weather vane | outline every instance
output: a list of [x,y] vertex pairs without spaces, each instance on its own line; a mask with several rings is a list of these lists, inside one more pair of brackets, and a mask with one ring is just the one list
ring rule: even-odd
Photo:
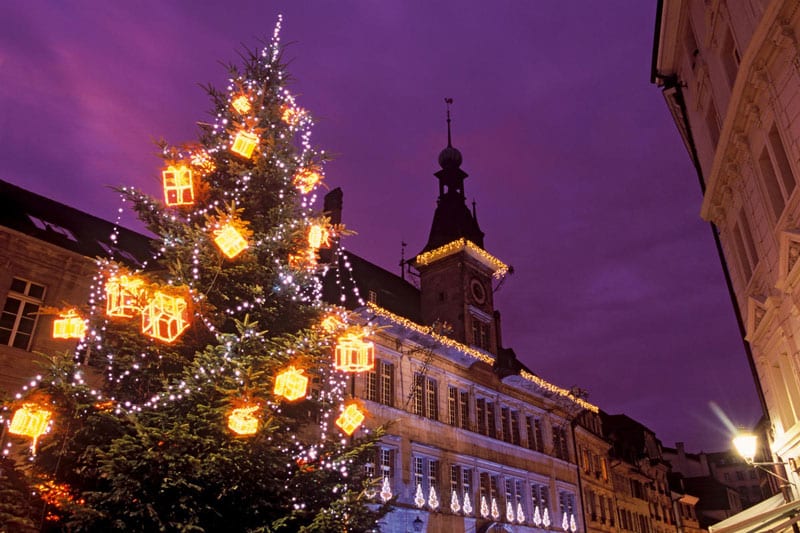
[[447,125],[448,133],[448,146],[451,146],[451,134],[450,125],[451,121],[450,116],[450,106],[453,102],[452,98],[445,97],[444,99],[446,104]]

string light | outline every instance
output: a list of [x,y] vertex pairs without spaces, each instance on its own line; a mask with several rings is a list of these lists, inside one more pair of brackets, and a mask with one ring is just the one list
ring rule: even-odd
[[417,265],[425,266],[449,256],[463,251],[480,261],[491,269],[495,278],[503,277],[508,271],[509,267],[501,261],[473,243],[465,238],[462,238],[430,251],[418,255],[415,260]]

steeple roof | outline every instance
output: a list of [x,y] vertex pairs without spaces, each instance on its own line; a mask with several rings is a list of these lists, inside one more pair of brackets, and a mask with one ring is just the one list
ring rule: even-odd
[[463,159],[460,151],[452,146],[449,105],[453,99],[446,99],[448,105],[447,116],[448,144],[439,154],[438,161],[441,169],[433,174],[439,179],[439,195],[427,244],[421,252],[426,252],[462,238],[467,239],[483,249],[483,240],[484,234],[481,230],[474,214],[466,205],[464,191],[464,179],[469,175],[460,168]]

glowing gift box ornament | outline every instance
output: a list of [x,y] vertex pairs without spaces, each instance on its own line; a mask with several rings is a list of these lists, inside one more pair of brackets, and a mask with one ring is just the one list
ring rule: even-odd
[[335,422],[338,427],[347,435],[351,435],[361,424],[366,417],[354,402],[348,405]]
[[168,343],[175,341],[189,326],[189,315],[187,302],[183,297],[171,296],[162,292],[155,292],[154,296],[149,301],[142,311],[142,332],[146,335]]
[[303,194],[307,194],[312,191],[315,187],[322,179],[322,177],[320,173],[313,169],[302,169],[296,173],[293,178],[293,183],[298,190]]
[[244,115],[250,112],[252,108],[250,101],[246,95],[238,95],[231,103],[232,107],[239,113]]
[[338,370],[346,372],[358,372],[369,371],[374,368],[375,356],[375,351],[374,344],[369,341],[364,341],[359,335],[348,333],[338,339],[335,351],[334,367]]
[[233,409],[228,418],[228,428],[238,435],[245,436],[254,435],[258,430],[258,419],[253,414],[259,410],[260,406],[256,405],[252,405]]
[[62,315],[53,322],[53,338],[70,339],[82,339],[85,335],[87,327],[83,319],[77,314],[75,310],[71,309]]
[[139,301],[143,283],[144,282],[140,279],[123,275],[122,276],[109,278],[105,284],[106,300],[106,315],[114,317],[133,317],[140,309]]
[[315,224],[310,227],[308,235],[308,242],[310,247],[315,249],[326,248],[330,248],[331,244],[330,240],[331,234],[329,230],[325,225]]
[[169,206],[190,205],[194,203],[193,171],[185,165],[175,166],[170,165],[167,169],[162,172],[165,203]]
[[36,443],[39,437],[47,431],[47,426],[51,416],[51,411],[39,407],[32,403],[26,403],[20,408],[16,410],[8,429],[9,433],[17,435],[27,436],[33,438],[32,448],[35,454]]
[[289,401],[293,401],[306,396],[307,389],[309,378],[303,374],[303,370],[292,366],[277,375],[274,389],[274,393],[279,396],[282,396]]
[[220,229],[215,232],[214,241],[220,249],[229,259],[233,259],[249,246],[247,241],[231,223],[227,223]]
[[251,132],[239,131],[235,136],[231,151],[245,158],[250,159],[259,141],[259,136]]

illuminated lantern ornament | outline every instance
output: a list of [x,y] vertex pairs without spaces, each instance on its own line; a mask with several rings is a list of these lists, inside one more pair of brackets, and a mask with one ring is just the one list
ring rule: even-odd
[[425,503],[425,499],[423,494],[422,485],[417,483],[416,490],[414,500],[415,504],[418,508],[422,508]]
[[469,494],[465,491],[464,490],[463,499],[463,510],[465,515],[471,515],[473,510],[472,507]]
[[162,172],[165,203],[169,206],[190,205],[194,203],[193,173],[189,167],[182,165],[177,167],[170,165],[167,169]]
[[381,500],[385,503],[389,501],[393,496],[388,476],[384,476],[380,493]]
[[313,169],[302,169],[296,173],[293,179],[294,186],[302,193],[307,194],[312,191],[315,187],[322,179],[320,173]]
[[512,502],[507,500],[506,505],[506,520],[509,522],[513,522],[515,517],[515,515]]
[[525,522],[525,516],[524,511],[522,507],[521,502],[517,502],[517,507],[516,514],[517,522],[521,524]]
[[342,429],[347,435],[351,435],[361,424],[365,418],[365,416],[357,406],[357,405],[351,402],[345,409],[335,422],[338,427]]
[[54,320],[53,325],[53,338],[70,339],[82,339],[85,335],[87,327],[83,319],[71,308],[68,312],[61,314],[59,319]]
[[429,492],[428,504],[431,509],[434,510],[438,509],[439,505],[439,500],[436,492],[435,487],[431,486]]
[[539,509],[538,504],[534,509],[533,520],[534,524],[538,527],[542,524],[542,520]]
[[246,114],[250,112],[252,108],[249,100],[246,95],[241,95],[232,100],[231,106],[240,114]]
[[312,249],[311,249],[299,254],[289,254],[288,259],[288,264],[292,269],[299,270],[312,270],[316,268],[317,264],[317,257],[316,252]]
[[338,370],[346,372],[358,372],[369,371],[374,368],[375,358],[375,351],[374,344],[369,341],[363,341],[358,335],[350,333],[339,338],[335,349],[335,354],[334,367]]
[[492,497],[491,508],[491,515],[492,517],[495,521],[499,519],[500,515],[496,498]]
[[188,304],[184,298],[173,296],[157,291],[142,311],[142,332],[149,336],[168,343],[175,341],[189,326]]
[[562,529],[565,531],[569,531],[569,521],[568,517],[566,513],[563,513],[562,518]]
[[302,397],[306,396],[307,389],[309,378],[304,375],[302,369],[298,370],[293,366],[289,366],[291,367],[277,375],[274,389],[274,393],[285,398],[289,401],[293,401]]
[[259,141],[258,135],[248,132],[242,130],[237,133],[232,146],[231,151],[247,159],[251,158],[255,148]]
[[487,518],[489,515],[489,508],[486,499],[484,495],[481,495],[480,508],[480,513],[483,518]]
[[575,533],[577,529],[577,525],[576,521],[575,516],[576,515],[572,514],[570,516],[570,531],[571,533]]
[[458,513],[461,509],[457,493],[456,491],[452,491],[451,494],[451,499],[450,508],[453,513]]
[[549,510],[546,508],[544,508],[542,522],[543,526],[546,528],[550,527],[551,523],[551,522],[549,514]]
[[142,289],[143,281],[139,278],[124,276],[112,277],[106,282],[105,289],[107,302],[106,309],[106,315],[114,317],[132,317],[140,310],[139,301],[140,293]]
[[248,243],[232,224],[228,223],[215,233],[214,241],[220,249],[229,259],[233,259],[248,247]]
[[27,436],[33,438],[32,447],[34,454],[38,438],[45,432],[52,413],[49,410],[41,408],[31,403],[27,403],[15,411],[10,425],[7,431],[12,434]]
[[331,244],[330,240],[331,234],[326,226],[315,224],[309,229],[308,242],[310,247],[315,249],[324,248],[330,248]]
[[258,419],[253,414],[261,408],[257,405],[253,405],[234,409],[228,417],[228,428],[235,433],[242,436],[249,436],[255,434],[258,429]]

